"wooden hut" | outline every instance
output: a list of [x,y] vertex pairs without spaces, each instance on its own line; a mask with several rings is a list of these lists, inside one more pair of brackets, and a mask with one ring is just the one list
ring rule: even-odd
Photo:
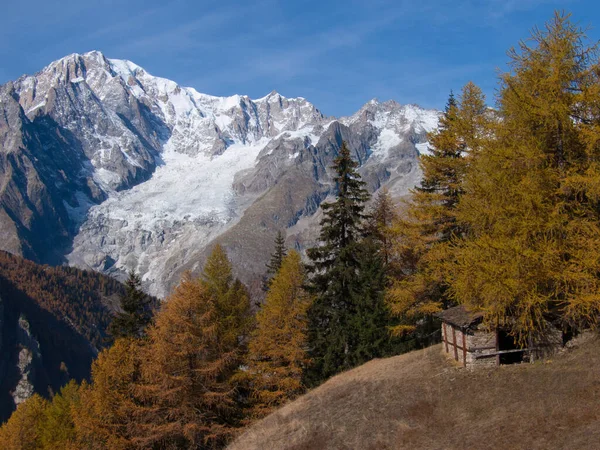
[[447,309],[437,314],[441,320],[442,344],[445,352],[451,357],[467,368],[485,367],[533,360],[553,353],[563,343],[562,333],[551,325],[547,327],[544,340],[531,345],[527,348],[519,348],[512,337],[500,328],[493,330],[484,329],[481,325],[483,318],[483,312],[468,311],[463,305]]

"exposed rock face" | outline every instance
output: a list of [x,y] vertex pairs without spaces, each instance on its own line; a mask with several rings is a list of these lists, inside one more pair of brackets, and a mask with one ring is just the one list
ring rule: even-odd
[[0,88],[0,177],[0,248],[45,262],[67,261],[74,265],[120,275],[130,268],[141,272],[149,292],[163,297],[184,269],[199,269],[211,244],[221,241],[246,281],[263,271],[277,229],[288,230],[288,243],[301,249],[313,240],[320,202],[335,193],[329,167],[345,140],[361,165],[360,171],[372,192],[385,185],[397,196],[404,195],[419,179],[417,156],[426,146],[426,133],[437,127],[438,113],[415,106],[372,100],[349,118],[326,117],[304,98],[288,99],[275,92],[255,101],[245,96],[213,97],[153,76],[131,62],[107,59],[97,51],[81,55],[71,55],[52,64],[34,76],[24,77]]
[[148,178],[156,167],[158,152],[161,147],[159,134],[168,132],[141,103],[127,97],[118,77],[111,75],[108,63],[101,54],[94,52],[85,56],[73,55],[53,63],[35,76],[25,77],[0,87],[0,217],[2,249],[39,261],[55,263],[62,261],[80,222],[91,205],[105,200],[108,192],[127,188]]
[[35,376],[35,363],[40,363],[41,356],[39,343],[31,333],[29,321],[21,314],[18,321],[18,328],[17,333],[18,345],[20,349],[18,356],[17,366],[20,376],[20,378],[12,394],[13,400],[16,406],[25,401],[34,394],[34,389],[33,380]]

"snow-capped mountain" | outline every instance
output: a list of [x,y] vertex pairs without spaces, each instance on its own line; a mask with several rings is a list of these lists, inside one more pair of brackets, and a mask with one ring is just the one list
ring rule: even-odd
[[118,274],[133,268],[141,273],[150,292],[163,297],[184,269],[198,270],[212,242],[223,243],[246,282],[263,271],[276,229],[287,229],[288,244],[300,248],[312,242],[320,203],[334,193],[330,178],[330,165],[344,139],[361,165],[361,173],[372,192],[385,185],[396,195],[403,195],[419,181],[418,152],[426,150],[426,134],[437,126],[439,112],[393,102],[370,101],[351,117],[326,117],[305,98],[286,98],[275,92],[254,101],[246,96],[214,97],[152,75],[129,61],[108,59],[97,51],[81,55],[73,54],[53,63],[34,76],[26,76],[0,87],[0,248],[43,262],[62,263]]

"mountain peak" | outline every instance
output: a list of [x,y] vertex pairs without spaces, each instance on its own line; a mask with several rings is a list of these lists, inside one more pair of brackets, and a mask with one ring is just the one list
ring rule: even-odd
[[101,51],[97,50],[92,50],[83,54],[82,56],[86,57],[100,59],[98,58],[103,58],[105,57],[103,53]]
[[[381,108],[388,110],[397,109],[403,106],[396,101],[391,99],[382,102],[378,98],[374,98],[369,101],[363,105],[364,106],[360,109]],[[418,105],[413,105],[418,108]]]
[[280,93],[275,90],[273,90],[265,96],[254,100],[254,102],[261,102],[268,101],[266,102],[275,101],[280,101],[278,100],[283,99],[287,98],[283,96]]
[[109,64],[116,74],[126,77],[130,75],[133,75],[139,72],[145,72],[143,68],[132,62],[127,60],[113,59],[108,59]]
[[93,50],[82,54],[78,53],[72,53],[61,58],[55,61],[49,65],[49,67],[74,61],[80,61],[81,59],[86,60],[93,60],[99,62],[105,61],[106,59],[103,53],[97,50]]

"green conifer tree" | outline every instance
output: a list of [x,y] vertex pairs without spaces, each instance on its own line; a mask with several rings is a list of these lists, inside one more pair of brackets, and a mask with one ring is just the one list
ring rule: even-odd
[[266,264],[267,270],[263,284],[263,289],[265,292],[269,289],[271,281],[280,268],[283,260],[287,253],[285,245],[285,236],[280,229],[277,233],[275,240],[275,247],[274,251],[271,255],[270,261]]
[[138,274],[130,270],[127,281],[125,282],[126,288],[125,294],[121,296],[120,305],[122,311],[116,314],[111,323],[109,329],[110,334],[115,338],[134,337],[140,337],[144,335],[146,328],[152,320],[152,312],[150,306],[150,297],[144,293],[141,287],[141,280]]
[[376,357],[387,356],[393,350],[388,328],[392,325],[390,310],[386,303],[385,293],[387,284],[385,256],[382,244],[368,235],[361,243],[358,249],[358,266],[356,283],[358,287],[358,295],[355,312],[350,319],[351,329],[354,333],[354,354],[350,356],[350,366],[357,366]]
[[372,326],[380,321],[372,316],[379,316],[379,309],[371,305],[379,299],[377,294],[384,286],[375,285],[366,284],[364,257],[367,253],[363,241],[364,229],[363,225],[365,204],[369,196],[356,170],[358,165],[350,156],[350,152],[344,142],[334,163],[337,197],[335,202],[323,204],[324,217],[321,222],[320,246],[307,250],[311,262],[310,269],[312,273],[310,287],[316,298],[309,311],[309,346],[313,367],[308,376],[309,381],[315,383],[382,354],[381,340],[374,337],[372,333],[386,334],[385,325]]

